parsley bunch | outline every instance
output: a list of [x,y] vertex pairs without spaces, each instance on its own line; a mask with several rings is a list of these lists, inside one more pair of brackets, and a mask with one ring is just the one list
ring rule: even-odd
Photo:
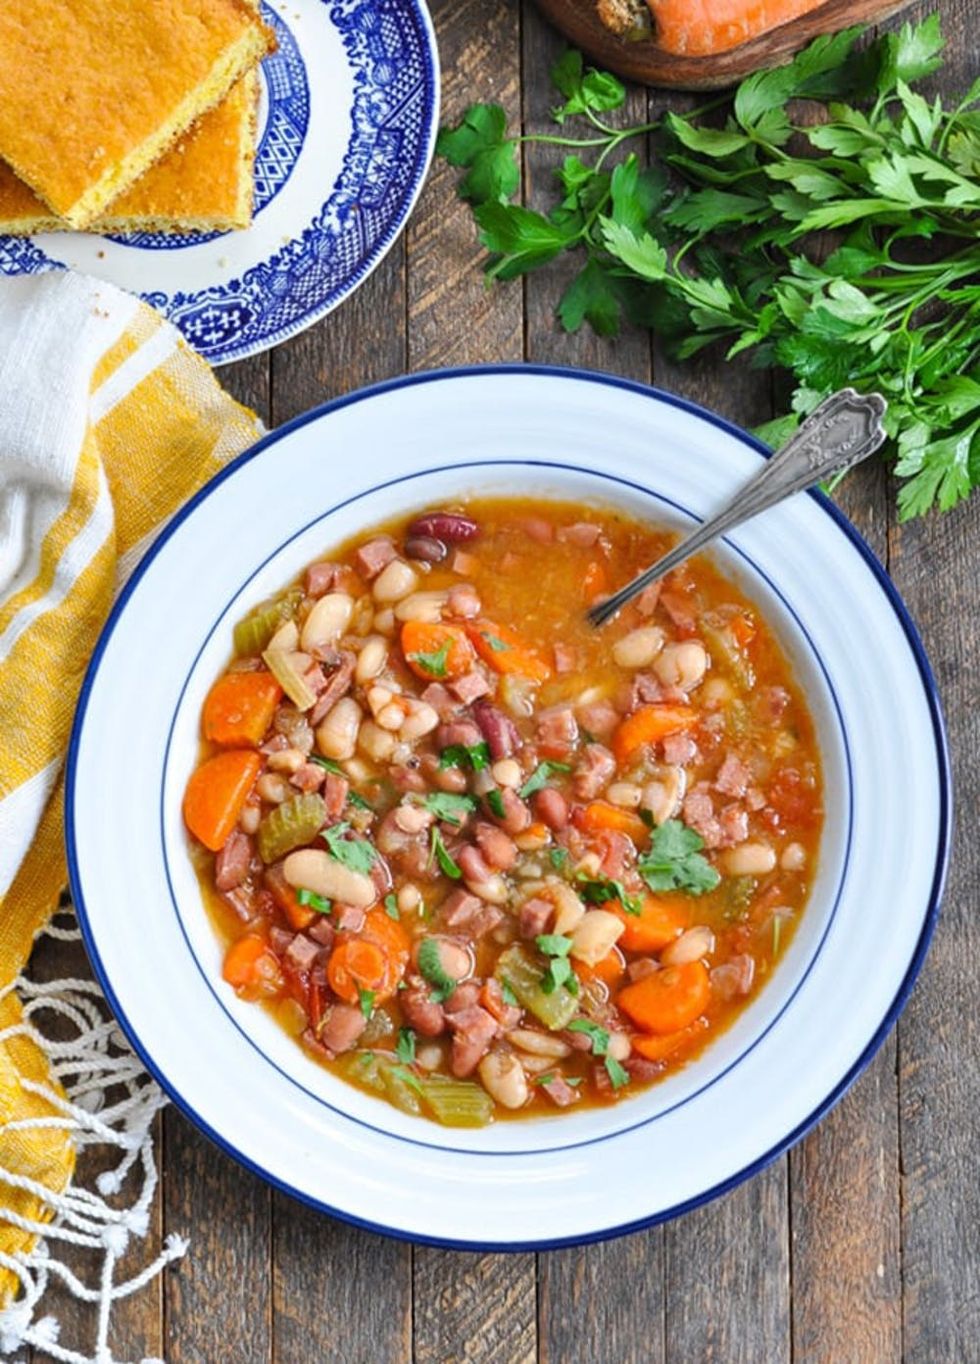
[[[787,413],[758,433],[778,445],[827,394],[845,384],[886,394],[902,519],[954,506],[980,481],[980,110],[980,79],[951,107],[924,97],[914,86],[941,65],[942,39],[937,15],[860,47],[860,27],[816,39],[787,66],[754,74],[740,84],[721,119],[716,104],[686,117],[669,113],[656,123],[617,130],[603,116],[623,105],[625,89],[612,75],[584,68],[580,54],[567,52],[551,73],[564,102],[553,111],[557,133],[509,137],[503,109],[475,104],[456,128],[443,130],[437,149],[464,172],[458,192],[472,203],[491,279],[508,279],[535,269],[565,251],[579,252],[583,264],[558,304],[561,325],[574,332],[586,321],[602,336],[616,335],[623,319],[655,329],[679,359],[720,341],[728,358],[748,350],[755,365],[789,371],[794,383]],[[568,152],[558,171],[558,201],[546,216],[510,201],[519,189],[518,145],[539,142],[563,145]],[[624,143],[654,131],[657,166],[645,170],[634,151],[616,158]],[[568,136],[564,124],[572,116],[582,121],[586,136]]]

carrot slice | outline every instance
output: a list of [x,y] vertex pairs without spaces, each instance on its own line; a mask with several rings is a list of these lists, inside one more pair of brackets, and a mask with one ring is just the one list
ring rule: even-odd
[[360,938],[349,938],[338,944],[331,955],[327,967],[327,979],[334,993],[347,1003],[358,1004],[361,990],[379,993],[386,978],[388,963],[385,953],[378,945]]
[[633,1050],[646,1059],[653,1061],[664,1060],[673,1055],[689,1044],[704,1036],[705,1028],[696,1022],[678,1031],[659,1036],[655,1035],[641,1034],[633,1036],[632,1041]]
[[393,995],[408,966],[411,946],[410,940],[405,930],[398,921],[394,920],[381,908],[372,910],[366,916],[360,936],[381,948],[385,955],[388,968],[384,979],[376,992],[377,1002],[382,1002]]
[[410,621],[403,625],[401,635],[401,647],[409,668],[418,676],[427,681],[457,678],[470,671],[475,661],[473,650],[465,632],[459,627],[437,623]]
[[597,980],[601,981],[611,988],[615,986],[625,972],[626,964],[622,953],[619,949],[618,945],[614,945],[606,955],[593,965],[577,960],[575,965],[577,974],[582,981]]
[[286,881],[280,865],[276,865],[266,869],[264,876],[265,885],[272,895],[277,905],[292,928],[298,932],[308,927],[319,915],[318,911],[299,903],[297,890]]
[[622,721],[613,735],[612,746],[618,761],[623,762],[641,747],[652,744],[672,734],[691,728],[697,721],[697,712],[689,706],[659,702],[642,706]]
[[191,833],[212,851],[219,852],[233,830],[246,800],[261,768],[261,759],[256,752],[242,750],[229,750],[206,761],[192,774],[186,789],[183,805],[184,819]]
[[678,906],[673,905],[667,900],[649,895],[645,895],[638,914],[631,914],[614,902],[603,906],[617,915],[624,924],[624,931],[618,941],[626,950],[647,953],[660,951],[681,934],[688,925],[688,914]]
[[593,801],[584,808],[577,822],[579,827],[585,832],[598,832],[602,830],[614,830],[626,834],[636,844],[640,844],[648,837],[649,831],[640,817],[632,812],[605,801]]
[[226,954],[223,966],[223,978],[237,990],[247,996],[256,997],[261,994],[271,994],[276,992],[281,984],[281,975],[277,959],[265,939],[256,934],[247,934],[233,943]]
[[467,632],[479,656],[500,675],[518,675],[537,681],[547,680],[551,675],[551,669],[532,646],[514,630],[487,620],[481,620],[467,626]]
[[700,960],[681,965],[665,968],[625,987],[616,998],[619,1006],[642,1030],[660,1035],[676,1032],[694,1022],[704,1011],[710,999],[710,981],[707,969]]
[[203,731],[205,739],[225,747],[256,747],[262,740],[271,722],[277,705],[282,695],[282,688],[270,672],[229,672],[213,686],[205,702],[203,710]]

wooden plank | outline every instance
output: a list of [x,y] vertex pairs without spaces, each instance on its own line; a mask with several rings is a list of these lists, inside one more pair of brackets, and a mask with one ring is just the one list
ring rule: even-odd
[[[440,158],[435,163],[408,228],[409,368],[413,370],[450,365],[522,358],[523,322],[520,288],[486,288],[479,268],[483,254],[469,208],[455,196],[456,171]],[[442,69],[442,123],[455,124],[472,101],[498,101],[513,121],[520,118],[520,65],[518,11],[509,0],[438,0],[431,7],[438,34]]]
[[536,1301],[534,1256],[530,1254],[501,1255],[449,1252],[420,1247],[415,1252],[414,1364],[534,1364],[537,1355],[535,1321]]
[[614,1362],[618,1364],[663,1364],[665,1319],[663,1227],[587,1247],[539,1254],[539,1302],[538,1319],[540,1364],[565,1364],[570,1360]]

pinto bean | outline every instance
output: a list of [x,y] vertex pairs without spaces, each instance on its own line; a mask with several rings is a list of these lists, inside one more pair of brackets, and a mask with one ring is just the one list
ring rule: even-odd
[[320,1031],[320,1041],[327,1050],[335,1054],[349,1050],[359,1038],[367,1024],[367,1020],[359,1007],[337,1002],[327,1013]]
[[507,834],[518,835],[528,828],[532,821],[530,809],[514,788],[506,787],[500,789],[501,799],[504,811],[504,816],[498,820],[500,826]]
[[445,542],[432,536],[420,535],[414,535],[406,539],[404,549],[406,557],[424,562],[435,563],[441,562],[448,556],[448,547]]
[[468,844],[460,849],[456,859],[466,881],[475,885],[489,881],[493,873],[491,868],[485,860],[480,850],[472,844]]
[[473,711],[476,722],[490,750],[491,756],[494,761],[510,757],[521,747],[521,739],[518,731],[512,720],[496,707],[487,702],[481,701],[474,705]]
[[478,847],[489,867],[502,871],[509,871],[517,859],[518,850],[512,839],[501,829],[489,823],[479,822],[474,830]]
[[554,832],[560,832],[567,826],[569,814],[568,803],[563,794],[555,789],[546,787],[534,793],[531,799],[535,816],[544,823]]
[[476,538],[479,534],[479,525],[470,518],[457,513],[443,512],[432,512],[417,518],[409,525],[407,533],[409,537],[431,537],[449,543],[467,542]]

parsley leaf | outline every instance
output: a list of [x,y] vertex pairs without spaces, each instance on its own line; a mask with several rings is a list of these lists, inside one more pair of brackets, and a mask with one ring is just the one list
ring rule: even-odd
[[411,1028],[403,1027],[399,1030],[396,1047],[396,1055],[399,1061],[405,1065],[414,1064],[416,1055],[416,1034]]
[[502,794],[499,788],[491,788],[486,794],[485,798],[488,806],[492,813],[498,818],[504,818],[506,813]]
[[391,1068],[391,1074],[396,1077],[418,1094],[423,1094],[423,1087],[417,1075],[412,1071],[406,1067],[401,1065],[396,1065]]
[[649,849],[639,859],[637,866],[639,872],[652,891],[659,892],[681,890],[698,895],[714,890],[720,882],[720,873],[700,854],[705,842],[698,834],[678,820],[669,820],[652,831]]
[[448,746],[442,750],[439,762],[440,769],[455,767],[464,768],[468,766],[474,771],[480,771],[490,765],[491,759],[488,743],[482,742],[475,745],[469,746],[460,744]]
[[433,825],[430,832],[430,865],[434,857],[438,863],[443,873],[452,879],[458,880],[462,878],[462,871],[447,850],[437,827]]
[[629,1072],[623,1067],[621,1063],[612,1056],[607,1054],[604,1058],[604,1066],[613,1090],[617,1090],[629,1084],[630,1080]]
[[432,985],[431,997],[434,1002],[441,1003],[450,997],[456,988],[456,981],[443,969],[438,941],[434,938],[426,937],[420,943],[417,955],[418,969],[424,979]]
[[476,801],[472,796],[441,792],[430,792],[424,799],[424,806],[438,819],[457,826],[463,824],[463,817],[476,809]]
[[323,914],[329,914],[332,910],[332,902],[322,896],[305,888],[299,888],[296,893],[297,902],[304,907],[309,907]]
[[386,914],[392,919],[396,921],[400,921],[400,912],[398,908],[397,897],[395,893],[391,892],[384,897],[384,906]]
[[597,1056],[605,1056],[608,1051],[610,1036],[608,1031],[590,1020],[583,1018],[578,1018],[572,1020],[567,1026],[568,1030],[584,1034],[590,1039],[592,1046],[592,1053]]
[[344,837],[351,827],[348,823],[342,822],[320,832],[327,843],[330,853],[336,860],[349,869],[364,874],[370,874],[377,856],[373,845],[365,839],[349,839]]
[[336,761],[321,756],[317,754],[310,754],[308,761],[318,766],[335,775],[346,776],[342,767]]
[[568,957],[573,941],[564,935],[546,934],[537,936],[535,941],[538,948],[549,960],[548,965],[541,979],[541,989],[546,994],[551,994],[563,984],[574,994],[578,991],[578,982]]
[[571,772],[571,766],[563,762],[545,760],[540,763],[518,792],[523,799],[546,786],[553,774],[560,772]]
[[507,201],[518,187],[520,175],[516,154],[516,140],[505,137],[507,117],[499,105],[479,104],[470,107],[456,129],[443,129],[438,136],[437,151],[455,166],[466,168],[468,173],[461,180],[458,189],[460,196],[476,203],[492,200]]
[[406,655],[407,660],[415,663],[430,676],[437,679],[445,678],[447,674],[447,661],[452,643],[451,639],[446,641],[439,650],[432,652],[413,652]]
[[362,1013],[366,1019],[370,1019],[374,1008],[375,992],[358,987],[358,992],[360,1008]]
[[567,863],[569,856],[568,850],[561,847],[556,847],[549,850],[549,859],[553,867],[557,870],[563,869]]
[[347,798],[349,803],[360,809],[373,812],[373,808],[367,800],[357,791],[350,789]]
[[511,986],[507,980],[501,981],[501,996],[504,1003],[509,1006],[514,1007],[518,1007],[518,1000]]
[[629,895],[620,881],[613,879],[584,879],[579,884],[579,894],[587,903],[602,904],[613,900],[618,901],[627,912],[634,915],[640,915],[642,904],[640,897]]

